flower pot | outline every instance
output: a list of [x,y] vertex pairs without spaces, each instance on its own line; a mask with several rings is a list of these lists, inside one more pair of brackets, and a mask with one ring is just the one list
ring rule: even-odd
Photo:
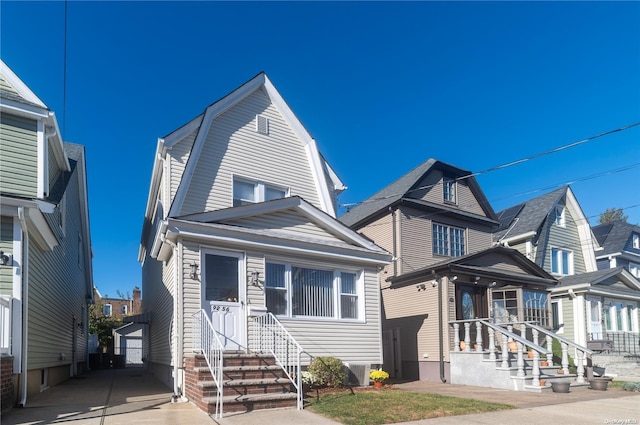
[[553,392],[560,393],[569,393],[570,391],[570,383],[568,382],[552,382],[551,384]]
[[546,385],[546,380],[542,379],[539,380],[539,385],[542,387]]
[[548,362],[546,361],[541,361],[540,364],[540,366],[544,367],[549,366]]
[[512,341],[508,343],[509,350],[512,352],[517,352],[517,346],[516,342]]
[[558,369],[557,372],[559,374],[564,374],[564,370],[562,369]]
[[464,350],[466,346],[466,345],[465,341],[460,341],[459,344],[461,351],[465,351]]
[[599,378],[595,378],[591,380],[589,380],[591,389],[601,391],[606,391],[609,383],[611,379]]
[[383,382],[379,381],[374,381],[374,387],[378,388],[382,388],[383,386]]
[[533,351],[529,350],[528,353],[528,357],[529,359],[533,359],[534,355],[533,357]]

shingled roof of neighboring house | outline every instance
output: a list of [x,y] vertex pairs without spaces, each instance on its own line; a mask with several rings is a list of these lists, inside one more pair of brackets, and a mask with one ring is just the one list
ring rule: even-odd
[[529,200],[525,202],[498,212],[497,215],[500,220],[500,226],[494,235],[494,240],[498,241],[507,236],[514,236],[538,230],[545,220],[551,210],[566,193],[569,187],[568,185],[561,188]]
[[627,244],[633,232],[640,234],[640,226],[635,225],[622,221],[617,221],[592,227],[592,231],[603,250],[596,253],[598,257],[605,255],[622,252]]
[[[353,226],[362,223],[368,218],[396,203],[407,196],[411,191],[416,189],[416,186],[428,172],[435,168],[441,169],[458,177],[463,177],[471,175],[470,171],[464,170],[449,164],[430,158],[376,193],[364,201],[355,206],[338,219],[348,226]],[[488,218],[496,220],[495,213],[489,203],[474,177],[468,177],[466,181],[476,196],[484,211],[486,211]]]

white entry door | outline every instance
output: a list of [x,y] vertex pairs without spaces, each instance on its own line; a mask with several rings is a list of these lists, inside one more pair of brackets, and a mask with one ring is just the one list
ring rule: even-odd
[[244,258],[243,254],[218,251],[203,251],[201,263],[203,267],[202,274],[204,278],[202,282],[202,308],[208,313],[214,328],[217,332],[223,345],[226,350],[235,350],[244,349],[246,345],[246,325],[245,302],[244,296],[245,288]]
[[589,331],[592,340],[597,340],[603,338],[602,329],[602,319],[601,312],[602,304],[600,300],[595,298],[588,298],[587,302],[589,310]]

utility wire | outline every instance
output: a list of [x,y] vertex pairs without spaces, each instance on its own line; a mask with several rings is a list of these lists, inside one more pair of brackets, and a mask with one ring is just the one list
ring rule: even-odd
[[68,4],[66,0],[64,2],[64,37],[63,60],[63,123],[62,130],[63,134],[66,134],[66,120],[67,116],[66,109],[67,83],[67,10]]
[[[504,164],[492,167],[464,176],[459,177],[453,180],[458,181],[506,168],[544,156],[574,147],[602,137],[627,130],[635,127],[640,126],[640,122],[636,122],[613,130],[606,131],[593,136],[546,151],[542,152]],[[438,183],[434,184],[426,185],[401,193],[398,193],[367,199],[363,201],[342,204],[341,206],[349,210],[351,207],[362,204],[375,202],[393,197],[405,195],[409,193],[423,190],[435,187]],[[631,165],[630,168],[636,165]]]

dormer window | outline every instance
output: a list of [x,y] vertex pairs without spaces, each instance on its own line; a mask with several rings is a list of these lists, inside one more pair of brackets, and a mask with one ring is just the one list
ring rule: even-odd
[[449,203],[457,203],[457,199],[456,188],[457,190],[456,180],[452,178],[444,177],[443,182],[443,196],[444,202]]
[[564,227],[565,225],[565,208],[561,206],[557,206],[555,207],[555,211],[554,224],[557,226]]
[[640,235],[636,234],[633,234],[633,238],[632,245],[634,249],[640,249]]
[[288,196],[288,189],[272,185],[267,184],[263,182],[252,181],[244,179],[234,178],[233,183],[233,207],[266,201],[283,198]]

